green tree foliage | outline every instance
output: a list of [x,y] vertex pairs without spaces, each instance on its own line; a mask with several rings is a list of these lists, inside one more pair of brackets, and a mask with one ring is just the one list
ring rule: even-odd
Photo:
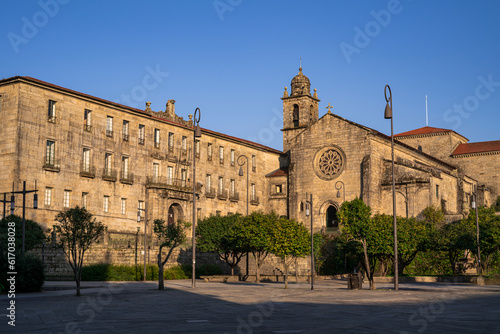
[[[22,255],[22,217],[15,215],[10,215],[0,221],[0,291],[2,286],[7,287],[7,272],[12,271],[16,271],[18,280],[17,289],[24,292],[38,291],[43,284],[44,280],[43,265],[40,259],[27,254]],[[27,252],[37,246],[41,245],[46,239],[43,229],[39,224],[31,220],[27,219],[25,222],[25,251]],[[9,270],[9,257],[8,253],[9,231],[11,239],[14,228],[15,247],[11,255],[16,257],[15,270]]]
[[271,231],[271,252],[283,260],[285,271],[285,290],[288,286],[288,270],[291,264],[296,257],[301,257],[308,254],[310,251],[310,247],[309,232],[303,224],[294,220],[290,220],[285,217],[280,217],[274,226]]
[[97,221],[89,211],[85,208],[76,206],[76,207],[58,213],[55,219],[60,224],[54,226],[55,232],[59,234],[59,245],[63,250],[74,273],[76,285],[76,295],[80,297],[80,286],[83,261],[85,252],[90,248],[93,243],[99,242],[99,238],[104,234],[106,228],[102,223]]
[[[158,290],[164,290],[164,279],[163,274],[165,265],[169,259],[174,249],[183,244],[186,240],[186,229],[191,226],[189,222],[180,221],[176,224],[168,224],[162,219],[155,219],[153,223],[153,230],[159,241],[159,249],[157,257],[157,261],[159,270],[158,281]],[[168,248],[168,252],[165,258],[162,258],[162,250],[166,247]]]
[[238,264],[243,256],[248,252],[248,243],[246,239],[240,238],[241,233],[240,229],[244,229],[243,217],[239,214],[232,214],[224,216],[212,215],[202,220],[199,220],[196,229],[196,239],[198,249],[203,252],[216,252],[221,259],[227,263],[231,270],[231,274],[234,275],[234,269]]
[[397,217],[398,236],[398,270],[400,275],[403,274],[404,269],[414,260],[419,251],[426,251],[430,246],[429,240],[430,241],[433,231],[433,224],[427,221],[419,221],[414,218],[407,218]]
[[500,196],[498,196],[495,202],[495,203],[492,204],[493,209],[497,212],[500,212]]
[[256,265],[256,278],[258,283],[260,280],[260,268],[265,259],[272,249],[271,233],[280,217],[274,212],[266,214],[259,211],[258,212],[254,212],[244,218],[242,227],[235,232],[237,237],[241,239],[246,245],[247,251],[252,253],[255,259]]
[[[371,214],[371,209],[361,199],[357,198],[349,202],[344,202],[341,207],[338,214],[339,220],[340,220],[342,233],[346,235],[350,239],[361,243],[363,250],[365,270],[370,283],[370,289],[375,289],[375,283],[373,278],[374,274],[373,262],[374,258],[370,261],[368,249],[368,243],[370,238],[374,238],[376,236],[376,232],[372,227],[372,222],[370,218]],[[369,265],[371,261],[373,265]]]

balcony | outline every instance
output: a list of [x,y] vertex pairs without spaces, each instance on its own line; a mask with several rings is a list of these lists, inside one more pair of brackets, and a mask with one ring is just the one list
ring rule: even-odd
[[159,149],[160,147],[160,142],[154,142],[154,148],[155,148]]
[[42,167],[45,170],[53,172],[60,172],[60,159],[47,158],[47,156],[44,161],[44,163]]
[[80,176],[83,177],[91,178],[95,178],[96,173],[96,169],[94,166],[90,166],[89,164],[82,163],[80,167]]
[[109,168],[104,168],[103,170],[102,179],[106,181],[115,182],[117,181],[117,174],[116,170],[113,170]]
[[55,124],[56,122],[56,117],[54,116],[49,116],[48,118],[48,122],[51,123]]
[[143,138],[139,137],[138,140],[138,144],[140,145],[144,145],[145,143],[145,138]]
[[229,200],[233,202],[235,202],[239,201],[239,193],[237,192],[230,192],[229,196]]
[[113,130],[106,130],[106,135],[107,137],[111,137],[112,139],[113,135]]
[[123,141],[127,141],[128,143],[129,139],[129,135],[125,133],[123,133],[122,136]]
[[205,196],[208,198],[215,198],[216,196],[216,190],[212,187],[207,187],[205,190]]
[[257,196],[251,196],[250,199],[250,204],[255,205],[259,205],[259,197]]
[[218,188],[217,197],[218,199],[222,200],[226,200],[228,198],[228,194],[227,190],[219,189]]
[[[179,179],[157,176],[151,177],[146,177],[146,187],[151,188],[167,189],[176,191],[187,192],[191,193],[193,189],[192,184],[188,183],[186,179]],[[201,185],[199,185],[197,191],[201,190]]]
[[128,172],[121,171],[120,174],[120,182],[124,184],[127,184],[132,185],[133,183],[134,176],[132,173]]
[[84,124],[84,131],[89,132],[93,131],[92,130],[92,125],[88,124]]

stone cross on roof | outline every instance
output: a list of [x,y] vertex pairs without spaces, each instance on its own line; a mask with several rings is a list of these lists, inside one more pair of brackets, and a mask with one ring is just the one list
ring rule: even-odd
[[330,109],[334,107],[330,105],[330,103],[327,104],[329,105],[325,108],[328,109],[328,114],[332,114],[331,113]]

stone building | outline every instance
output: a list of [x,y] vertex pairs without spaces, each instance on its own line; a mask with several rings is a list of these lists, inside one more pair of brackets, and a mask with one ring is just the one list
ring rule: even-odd
[[[153,111],[148,101],[144,110],[132,108],[28,77],[16,77],[0,80],[0,132],[3,138],[0,147],[0,193],[21,189],[24,179],[32,190],[37,182],[39,210],[31,210],[32,202],[28,200],[27,216],[50,228],[58,211],[78,205],[84,206],[108,226],[110,239],[137,233],[137,209],[144,209],[149,222],[159,217],[172,221],[179,219],[192,220],[193,154],[196,161],[197,197],[197,215],[202,218],[211,214],[244,213],[257,210],[272,211],[306,222],[306,194],[313,194],[314,230],[335,230],[338,226],[336,214],[342,202],[359,197],[369,205],[374,213],[392,214],[391,141],[389,136],[334,114],[330,110],[319,118],[319,99],[315,88],[312,96],[310,81],[300,70],[291,82],[290,93],[286,87],[283,96],[283,152],[259,144],[202,128],[202,137],[194,143],[192,114],[186,120],[176,114],[174,100],[168,100],[165,111]],[[489,204],[500,194],[500,142],[471,143],[454,131],[427,127],[395,135],[395,163],[398,216],[417,216],[429,205],[441,207],[449,220],[459,219],[469,211],[474,187],[478,188],[480,203]],[[16,214],[21,212],[21,198],[16,196]],[[242,163],[243,176],[238,175]]]

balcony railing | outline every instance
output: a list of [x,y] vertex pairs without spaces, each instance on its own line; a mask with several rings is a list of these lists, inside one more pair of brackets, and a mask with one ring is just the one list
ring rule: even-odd
[[107,181],[116,182],[117,180],[117,171],[109,168],[104,168],[103,170],[102,179]]
[[48,116],[48,122],[53,123],[55,124],[56,122],[56,117],[54,116]]
[[92,130],[92,125],[88,124],[84,124],[84,131],[91,132]]
[[60,170],[60,159],[52,159],[46,158],[44,161],[43,167],[41,167],[45,170],[55,172],[59,172]]
[[239,193],[237,192],[230,192],[229,195],[229,200],[235,202],[239,200]]
[[154,147],[156,148],[160,148],[160,142],[154,142]]
[[113,130],[106,130],[106,136],[109,137],[113,137]]
[[[157,188],[168,189],[186,192],[192,192],[192,183],[189,183],[187,180],[183,179],[171,178],[159,176],[153,176],[151,177],[147,177],[146,182],[146,186],[150,188]],[[197,191],[201,190],[201,185],[198,185]]]
[[133,184],[134,176],[132,173],[128,172],[121,171],[120,174],[120,182],[124,184]]
[[211,187],[207,187],[205,190],[205,196],[208,198],[215,198],[216,196],[216,192],[215,188]]
[[139,137],[138,140],[138,144],[140,145],[144,145],[145,143],[145,138],[143,138]]
[[250,199],[250,204],[255,205],[259,205],[259,197],[257,196],[251,196]]
[[228,198],[228,194],[227,190],[219,189],[218,188],[217,197],[218,199],[225,200]]
[[129,135],[125,133],[122,134],[123,141],[129,141]]
[[89,164],[82,163],[80,167],[80,176],[85,177],[91,178],[95,178],[96,173],[96,169],[94,166],[90,166]]

